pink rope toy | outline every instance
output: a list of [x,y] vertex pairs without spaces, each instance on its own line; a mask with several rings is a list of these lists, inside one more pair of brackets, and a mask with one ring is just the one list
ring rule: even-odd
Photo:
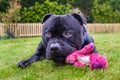
[[82,67],[89,66],[91,70],[96,69],[103,69],[107,68],[108,64],[108,63],[107,59],[103,56],[102,56],[97,53],[90,53],[92,52],[94,48],[94,44],[92,43],[89,44],[85,46],[80,50],[74,52],[66,57],[66,63],[69,63],[73,65],[78,67]]

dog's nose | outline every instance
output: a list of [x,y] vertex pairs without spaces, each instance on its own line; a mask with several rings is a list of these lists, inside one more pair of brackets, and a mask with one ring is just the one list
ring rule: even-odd
[[50,46],[50,51],[53,52],[59,52],[60,50],[60,45],[57,43],[52,43]]
[[57,47],[52,47],[51,50],[51,52],[58,52],[59,50],[59,48]]

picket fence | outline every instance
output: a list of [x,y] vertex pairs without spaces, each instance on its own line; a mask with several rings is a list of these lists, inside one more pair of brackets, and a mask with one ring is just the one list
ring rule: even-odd
[[[8,24],[0,23],[0,36],[6,35],[5,34],[6,30],[9,29],[10,29],[10,30],[13,34],[15,37],[24,37],[37,36],[41,36],[42,26],[42,24],[40,23],[14,23]],[[87,29],[89,33],[106,33],[104,32],[109,33],[115,32],[114,33],[120,32],[120,23],[104,23],[106,24],[98,23],[94,23],[92,24],[87,24]]]
[[9,29],[10,29],[10,32],[16,37],[23,37],[36,36],[40,36],[41,34],[42,28],[42,24],[40,23],[18,23],[10,24],[6,24],[0,23],[0,35],[5,35],[6,30]]

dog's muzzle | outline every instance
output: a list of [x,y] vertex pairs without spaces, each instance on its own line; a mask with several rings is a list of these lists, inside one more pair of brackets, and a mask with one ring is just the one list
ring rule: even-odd
[[61,54],[60,55],[61,51],[61,45],[57,42],[53,42],[49,44],[51,45],[48,46],[46,57],[48,59],[52,59],[56,57],[59,57]]
[[51,43],[50,48],[50,52],[53,53],[58,53],[61,49],[60,44],[56,42],[57,43]]
[[61,47],[59,43],[55,42],[56,43],[51,43],[50,46],[50,52],[53,56],[56,55],[57,57],[57,52],[58,54],[61,50]]

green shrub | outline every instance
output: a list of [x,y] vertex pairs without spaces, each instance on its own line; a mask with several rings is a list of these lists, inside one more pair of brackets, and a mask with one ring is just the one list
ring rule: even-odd
[[28,8],[24,8],[22,12],[21,10],[21,22],[40,22],[44,15],[48,13],[60,14],[64,14],[69,13],[71,6],[70,4],[63,5],[61,4],[57,5],[59,4],[56,2],[50,2],[49,0],[45,0],[47,1],[43,1],[45,2],[43,3],[42,4],[37,2],[32,6]]
[[102,0],[95,0],[93,6],[91,13],[93,17],[94,21],[94,22],[101,23],[113,23],[120,22],[120,11],[119,8],[120,10],[120,5],[116,6],[119,2],[117,2],[117,0],[116,1],[110,0],[112,1]]
[[7,29],[5,33],[5,35],[1,36],[0,35],[0,40],[12,38],[15,38],[14,34],[9,30],[11,29]]
[[0,36],[0,40],[8,39],[12,38],[12,37],[6,34],[2,36]]

